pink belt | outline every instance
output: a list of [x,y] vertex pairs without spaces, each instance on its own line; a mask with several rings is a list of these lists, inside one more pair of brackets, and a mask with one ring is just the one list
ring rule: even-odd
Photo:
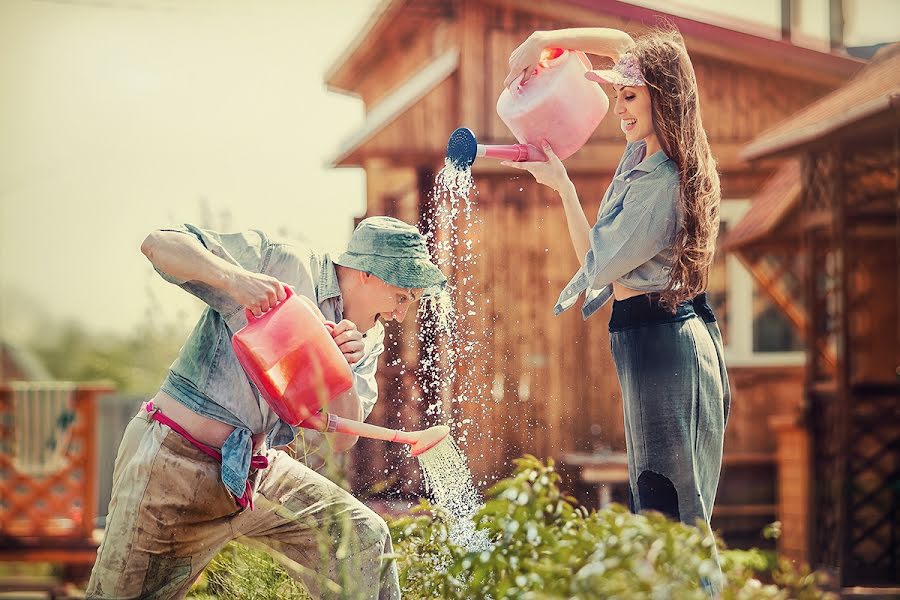
[[[159,409],[155,409],[151,400],[144,405],[147,412],[150,413],[150,420],[154,420],[167,426],[174,431],[179,434],[187,441],[206,454],[221,463],[222,459],[222,455],[218,450],[198,441],[176,422],[164,414]],[[248,479],[245,485],[245,490],[243,496],[234,498],[242,508],[249,507],[252,511],[254,507],[252,498],[253,494],[251,485]],[[267,457],[262,455],[253,455],[250,464],[251,469],[264,469],[268,467],[269,463]]]

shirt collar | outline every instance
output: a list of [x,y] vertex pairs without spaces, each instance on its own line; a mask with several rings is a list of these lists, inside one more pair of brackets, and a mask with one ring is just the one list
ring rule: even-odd
[[650,156],[645,158],[630,170],[639,170],[649,174],[651,172],[661,164],[670,159],[661,148]]
[[324,254],[320,263],[317,285],[317,303],[321,304],[324,300],[341,297],[341,292],[335,268],[331,258],[328,254]]

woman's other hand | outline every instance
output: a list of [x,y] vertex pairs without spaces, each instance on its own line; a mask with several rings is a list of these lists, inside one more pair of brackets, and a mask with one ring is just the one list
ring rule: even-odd
[[573,185],[569,177],[565,167],[550,146],[545,140],[542,144],[542,150],[549,160],[541,162],[519,162],[505,161],[501,164],[505,166],[527,171],[531,173],[537,182],[547,186],[559,193]]

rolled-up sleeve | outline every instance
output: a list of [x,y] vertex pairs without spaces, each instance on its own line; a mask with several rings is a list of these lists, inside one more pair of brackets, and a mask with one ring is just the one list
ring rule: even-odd
[[673,242],[676,223],[677,202],[679,191],[677,186],[660,186],[657,181],[644,184],[640,179],[631,184],[621,204],[599,218],[590,231],[590,248],[586,254],[583,269],[587,279],[593,288],[600,288],[630,272],[654,257]]
[[360,400],[364,414],[363,420],[367,419],[373,410],[378,398],[378,387],[376,376],[379,358],[384,350],[384,327],[378,323],[375,328],[368,336],[373,336],[370,349],[359,362],[353,365],[354,387]]
[[[249,231],[237,233],[222,233],[200,228],[189,223],[177,228],[166,229],[162,231],[174,231],[193,237],[207,250],[216,256],[232,264],[252,272],[261,272],[263,258],[269,245],[265,235],[258,231]],[[184,289],[198,298],[224,316],[230,315],[243,308],[224,292],[199,281],[180,280],[161,270],[154,267],[163,279]]]

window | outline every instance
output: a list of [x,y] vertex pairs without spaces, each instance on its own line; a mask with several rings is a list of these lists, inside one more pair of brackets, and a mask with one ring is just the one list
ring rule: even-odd
[[[730,366],[803,365],[805,358],[800,334],[769,296],[757,283],[736,256],[717,251],[711,271],[708,288],[709,301],[718,319],[725,346],[726,360]],[[738,223],[751,205],[747,199],[722,200],[720,236]],[[785,277],[793,277],[789,270]],[[792,289],[798,289],[797,285],[791,285]]]

